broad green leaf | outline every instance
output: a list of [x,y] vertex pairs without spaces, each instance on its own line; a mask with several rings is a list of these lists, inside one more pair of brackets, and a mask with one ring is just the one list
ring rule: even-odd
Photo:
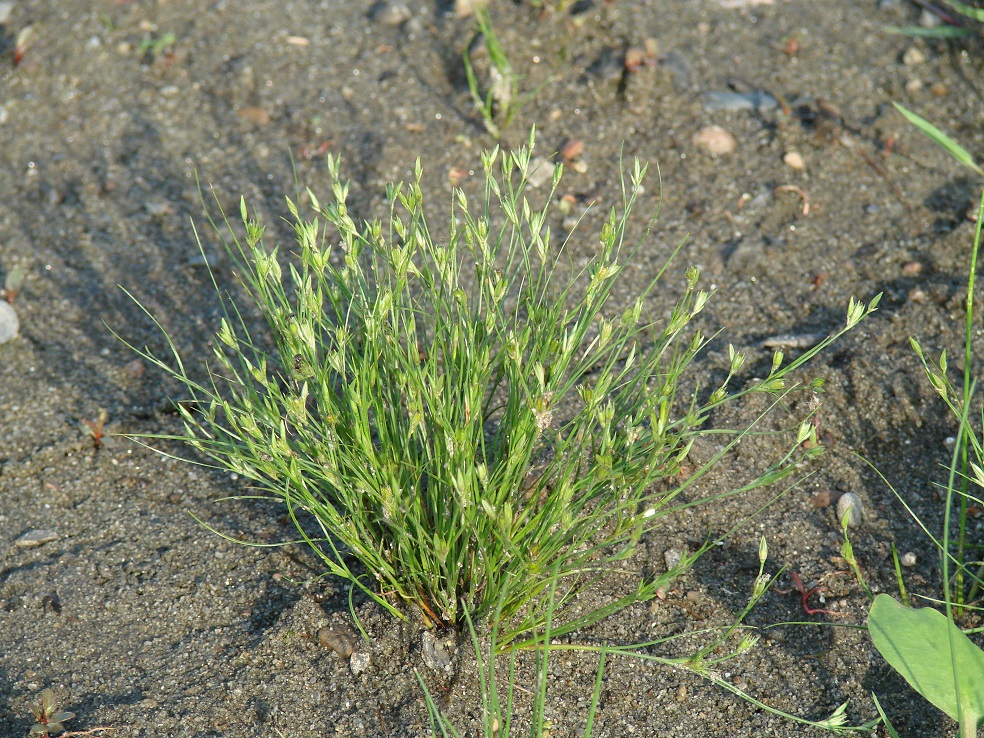
[[905,108],[897,103],[893,103],[896,109],[908,120],[938,145],[943,148],[960,163],[970,168],[983,177],[984,171],[973,159],[969,152],[931,123]]
[[930,608],[909,609],[886,594],[878,594],[869,612],[868,627],[874,645],[891,666],[903,676],[909,684],[933,704],[962,725],[978,726],[984,714],[984,653],[943,614]]

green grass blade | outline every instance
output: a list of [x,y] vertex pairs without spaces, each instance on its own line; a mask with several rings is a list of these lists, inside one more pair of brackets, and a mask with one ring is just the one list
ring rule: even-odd
[[905,26],[901,27],[891,26],[887,26],[882,29],[886,32],[892,34],[910,37],[935,38],[963,38],[973,35],[973,31],[967,28],[961,26],[947,25],[942,25],[931,28],[926,28],[918,26]]
[[893,103],[894,107],[908,120],[938,145],[944,149],[960,163],[974,171],[984,177],[984,169],[977,165],[970,153],[933,124],[897,103]]
[[978,22],[984,22],[984,10],[964,3],[957,0],[943,0],[944,3],[952,8],[962,15]]
[[885,713],[875,693],[873,691],[872,697],[877,710],[881,719],[889,733],[890,738],[900,738],[899,735]]

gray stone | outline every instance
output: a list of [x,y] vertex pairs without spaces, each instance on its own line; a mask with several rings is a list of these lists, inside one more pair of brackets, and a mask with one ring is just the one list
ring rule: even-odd
[[29,548],[38,547],[46,543],[58,540],[59,536],[57,532],[50,530],[40,530],[36,529],[28,532],[18,538],[14,542],[15,546],[22,548]]
[[358,675],[367,670],[370,664],[370,659],[369,654],[361,652],[356,652],[351,654],[350,661],[350,669],[354,675]]
[[422,654],[424,662],[429,668],[435,671],[440,671],[445,670],[450,666],[451,660],[451,655],[450,646],[447,640],[438,637],[429,631],[424,631],[422,638]]

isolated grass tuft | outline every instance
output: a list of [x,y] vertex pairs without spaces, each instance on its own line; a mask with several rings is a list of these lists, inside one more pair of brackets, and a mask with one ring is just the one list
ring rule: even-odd
[[[630,556],[637,541],[673,509],[673,499],[738,442],[745,431],[726,436],[726,449],[683,482],[680,474],[691,443],[715,407],[746,392],[766,392],[780,398],[792,388],[786,376],[835,339],[835,335],[786,365],[776,351],[768,377],[734,394],[727,387],[744,358],[731,348],[731,372],[713,392],[681,393],[681,377],[707,339],[687,326],[708,300],[694,268],[687,272],[684,294],[666,321],[657,325],[643,318],[657,276],[621,314],[611,315],[610,294],[633,249],[624,246],[625,228],[647,169],[637,161],[622,188],[620,213],[613,207],[599,234],[595,256],[583,267],[573,266],[566,239],[557,239],[546,222],[562,167],[542,205],[531,204],[525,189],[535,139],[510,154],[484,152],[485,192],[477,206],[456,189],[446,231],[438,238],[426,222],[419,161],[414,183],[388,186],[389,220],[358,225],[347,208],[348,185],[338,180],[339,160],[329,158],[332,197],[323,204],[308,190],[314,213],[304,217],[289,199],[297,245],[286,270],[279,249],[265,246],[262,226],[240,205],[246,236],[226,244],[236,261],[242,284],[268,323],[273,347],[253,339],[237,306],[227,297],[208,381],[194,380],[175,350],[173,366],[143,351],[142,355],[175,376],[191,395],[178,405],[185,424],[180,440],[284,501],[300,532],[333,574],[344,577],[398,617],[417,609],[426,623],[457,627],[491,617],[505,624],[501,644],[546,624],[548,587],[558,588],[550,606],[553,633],[568,632],[654,594],[693,561],[697,552],[663,577],[633,582],[625,594],[601,608],[564,619],[564,608],[578,592]],[[791,429],[788,450],[737,492],[781,479],[803,458],[819,453],[812,422]],[[844,332],[875,308],[877,298],[868,305],[851,302]],[[311,519],[321,532],[309,535]]]

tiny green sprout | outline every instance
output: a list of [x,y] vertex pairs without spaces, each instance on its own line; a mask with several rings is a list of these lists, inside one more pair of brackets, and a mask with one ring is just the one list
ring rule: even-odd
[[873,599],[874,595],[866,583],[855,555],[848,534],[848,529],[852,511],[848,508],[847,514],[843,515],[841,526],[843,538],[843,542],[840,550],[841,556],[845,561],[853,572],[858,582],[869,598]]
[[9,304],[13,304],[16,297],[22,289],[26,275],[24,269],[20,268],[13,268],[7,275],[5,279],[2,293],[4,298]]
[[40,701],[31,707],[31,710],[36,722],[30,729],[30,736],[46,736],[54,734],[61,734],[67,730],[62,723],[75,717],[75,713],[57,711],[57,699],[54,693],[50,688],[46,688],[42,693]]
[[768,556],[768,545],[765,536],[762,536],[759,543],[759,547],[758,556],[760,563],[763,567],[767,560]]
[[153,36],[144,39],[140,44],[139,49],[141,53],[152,58],[159,56],[163,52],[169,52],[177,40],[174,32],[168,32],[159,37]]

